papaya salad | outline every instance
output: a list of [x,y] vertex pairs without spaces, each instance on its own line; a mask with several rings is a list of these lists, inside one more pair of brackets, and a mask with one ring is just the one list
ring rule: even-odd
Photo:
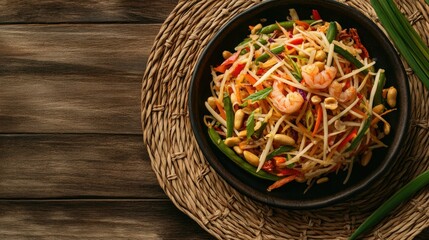
[[295,10],[291,9],[287,21],[277,22],[264,26],[260,23],[249,27],[249,35],[231,51],[225,50],[222,54],[224,61],[218,65],[211,68],[212,80],[210,84],[211,96],[204,102],[209,114],[203,117],[213,143],[231,160],[253,175],[274,182],[266,189],[270,191],[293,181],[308,184],[307,190],[314,185],[329,181],[329,175],[345,170],[344,184],[349,180],[355,162],[365,166],[369,163],[374,149],[388,147],[380,140],[390,132],[390,125],[384,116],[395,110],[397,90],[393,87],[384,88],[386,80],[383,68],[375,70],[375,63],[362,43],[356,29],[352,28],[343,28],[340,23],[323,21],[316,9],[312,11],[312,16],[307,20],[300,20]]

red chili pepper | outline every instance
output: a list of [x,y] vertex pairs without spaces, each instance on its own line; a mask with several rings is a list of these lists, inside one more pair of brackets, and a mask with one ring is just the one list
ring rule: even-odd
[[[296,38],[288,42],[289,44],[296,45],[300,44],[305,40],[302,38]],[[286,46],[288,50],[290,50],[294,48],[290,46]]]
[[363,44],[361,43],[360,38],[356,29],[352,28],[349,30],[352,37],[355,42],[355,47],[362,50],[362,53],[359,55],[363,58],[368,58],[369,56],[369,54],[367,50]]
[[302,38],[296,38],[290,41],[289,42],[289,43],[295,45],[300,44],[305,40]]
[[264,74],[267,70],[263,68],[259,68],[256,73],[256,75],[258,75],[259,76]]
[[286,176],[293,175],[297,176],[302,175],[300,174],[302,173],[297,170],[293,169],[289,169],[285,168],[287,169],[278,169],[277,177],[278,176]]
[[241,64],[237,64],[237,65],[233,71],[231,72],[233,73],[231,73],[233,77],[237,77],[244,68],[246,64],[244,63],[239,63]]
[[278,165],[282,163],[286,162],[286,158],[284,157],[278,156],[273,157],[274,161],[275,159],[275,164]]
[[271,173],[273,172],[275,168],[275,164],[274,160],[271,159],[267,161],[263,164],[262,169],[267,172]]
[[346,138],[339,144],[337,149],[339,150],[337,151],[341,151],[346,145],[346,144],[356,137],[357,133],[357,128],[354,128]]
[[313,9],[312,11],[312,15],[314,20],[321,20],[322,19],[318,11],[318,10]]
[[[258,81],[249,74],[245,74],[244,77],[249,83],[253,85],[254,84]],[[258,90],[262,90],[264,89],[262,85],[260,84],[256,86],[257,91]]]
[[234,63],[237,59],[239,55],[239,52],[236,52],[227,59],[220,65],[217,67],[213,69],[218,72],[224,73],[228,67]]
[[303,21],[297,20],[295,20],[295,23],[299,26],[304,27],[302,28],[307,29],[311,26],[309,24]]
[[272,190],[280,187],[294,180],[295,180],[296,176],[294,175],[290,175],[290,176],[283,178],[275,182],[271,185],[268,187],[267,191],[272,191]]

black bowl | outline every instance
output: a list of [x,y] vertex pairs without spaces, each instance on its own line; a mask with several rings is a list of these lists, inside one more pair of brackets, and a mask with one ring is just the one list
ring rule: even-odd
[[[189,95],[189,109],[191,124],[197,141],[205,156],[213,168],[230,184],[236,189],[249,197],[272,206],[296,209],[324,207],[344,200],[356,193],[365,189],[376,179],[381,177],[389,171],[397,158],[397,154],[406,135],[409,123],[409,89],[404,69],[395,50],[383,32],[369,19],[357,10],[348,6],[334,1],[318,0],[276,0],[274,1],[267,1],[249,9],[235,17],[224,26],[220,30],[209,43],[200,57],[195,68],[192,78]],[[311,16],[312,9],[317,9],[325,21],[337,21],[345,28],[353,27],[357,29],[363,43],[367,48],[372,58],[376,59],[376,68],[382,68],[386,70],[386,86],[394,86],[398,91],[397,106],[398,110],[389,115],[388,120],[392,125],[390,135],[383,140],[389,147],[385,149],[374,151],[372,159],[366,167],[355,164],[351,177],[346,185],[342,183],[347,173],[331,174],[329,182],[314,186],[304,195],[306,184],[290,183],[286,186],[271,192],[265,191],[271,182],[254,177],[237,166],[218,150],[211,142],[207,133],[207,128],[203,122],[203,116],[208,114],[203,102],[210,96],[209,83],[211,81],[210,66],[216,66],[222,62],[222,51],[231,50],[248,35],[248,26],[258,24],[262,19],[266,19],[268,24],[278,21],[285,21],[291,7],[296,9],[301,19]]]

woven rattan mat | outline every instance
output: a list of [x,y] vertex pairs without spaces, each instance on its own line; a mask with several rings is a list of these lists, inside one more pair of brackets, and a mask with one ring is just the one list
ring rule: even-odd
[[[180,1],[163,24],[157,37],[148,61],[142,84],[142,122],[144,142],[151,159],[151,163],[160,185],[176,207],[192,218],[203,228],[218,239],[345,239],[380,204],[408,181],[429,167],[429,93],[405,63],[412,95],[412,121],[407,142],[393,171],[364,192],[348,201],[326,208],[315,210],[289,210],[272,208],[243,196],[231,187],[213,170],[205,159],[194,137],[190,124],[187,107],[188,93],[193,68],[200,54],[216,31],[235,15],[260,2],[245,0],[238,1],[222,0],[193,1]],[[426,187],[409,201],[398,208],[365,237],[369,239],[412,239],[429,226],[429,192]],[[427,44],[429,35],[429,8],[423,0],[402,0],[397,3]],[[375,13],[368,0],[342,0],[341,2],[356,8],[378,23]]]

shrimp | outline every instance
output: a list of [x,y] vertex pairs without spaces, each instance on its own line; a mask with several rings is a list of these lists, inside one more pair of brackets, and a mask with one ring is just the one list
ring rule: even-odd
[[296,92],[291,92],[289,93],[285,96],[282,91],[282,87],[280,82],[276,81],[274,81],[273,85],[273,89],[271,93],[270,92],[270,97],[274,106],[283,113],[290,114],[297,112],[301,107],[304,102],[304,99],[300,93]]
[[324,70],[320,72],[318,67],[314,64],[309,64],[311,65],[306,65],[301,67],[302,75],[303,78],[308,87],[314,89],[324,89],[329,86],[335,77],[338,70],[334,67],[326,67],[325,65],[325,70]]
[[356,88],[352,86],[351,86],[344,91],[343,90],[343,84],[342,84],[337,81],[333,81],[329,87],[329,94],[339,101],[340,102],[348,102],[356,99],[357,93]]

